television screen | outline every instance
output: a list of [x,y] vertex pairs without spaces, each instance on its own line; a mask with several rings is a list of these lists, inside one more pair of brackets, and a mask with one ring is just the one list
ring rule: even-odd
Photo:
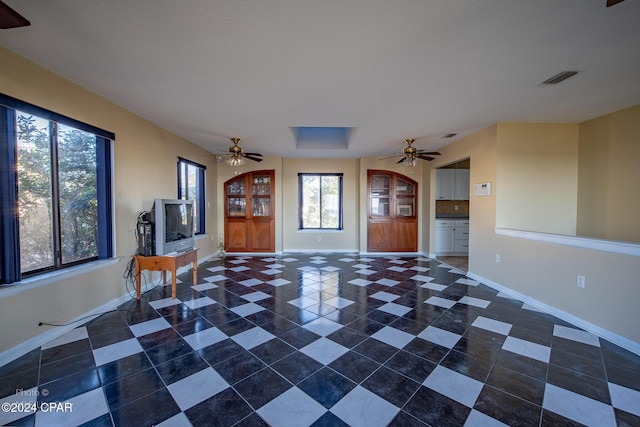
[[164,205],[165,209],[165,242],[171,242],[193,237],[193,204],[175,204],[167,203]]

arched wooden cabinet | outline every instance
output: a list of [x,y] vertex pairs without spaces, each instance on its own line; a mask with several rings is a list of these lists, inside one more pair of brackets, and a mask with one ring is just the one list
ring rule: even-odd
[[417,251],[418,220],[417,203],[418,186],[417,182],[403,175],[389,171],[375,170],[368,170],[368,226],[367,251],[372,252],[413,252]]
[[225,252],[275,252],[274,216],[274,170],[263,170],[250,172],[237,176],[225,182],[224,186],[225,192]]

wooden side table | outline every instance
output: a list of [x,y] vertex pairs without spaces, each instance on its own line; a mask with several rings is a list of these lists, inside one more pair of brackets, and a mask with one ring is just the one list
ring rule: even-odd
[[197,283],[197,254],[198,248],[194,249],[187,251],[170,255],[154,256],[148,256],[136,255],[134,256],[136,271],[137,293],[137,299],[140,299],[141,293],[141,285],[140,276],[142,270],[157,271],[162,271],[163,284],[166,284],[166,272],[170,271],[172,275],[172,298],[176,299],[176,269],[192,262],[193,266],[193,281],[194,287]]

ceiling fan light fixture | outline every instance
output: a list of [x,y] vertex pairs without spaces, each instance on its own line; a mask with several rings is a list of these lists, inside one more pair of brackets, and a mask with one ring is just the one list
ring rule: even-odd
[[410,167],[415,167],[417,163],[417,161],[416,157],[412,156],[406,156],[403,162],[402,163],[403,166]]
[[230,158],[226,160],[226,163],[230,166],[234,167],[238,167],[244,165],[245,161],[242,157],[238,156],[231,156]]

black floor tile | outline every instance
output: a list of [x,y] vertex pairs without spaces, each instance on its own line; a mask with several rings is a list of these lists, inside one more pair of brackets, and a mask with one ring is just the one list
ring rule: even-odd
[[357,384],[330,368],[324,367],[307,378],[298,384],[298,387],[315,400],[326,408],[330,408],[352,390]]
[[[216,303],[194,309],[180,303],[155,310],[149,303],[170,297],[170,286],[158,287],[85,324],[89,338],[46,349],[37,349],[0,368],[0,399],[7,399],[19,389],[39,388],[39,401],[64,401],[100,387],[110,412],[87,422],[85,426],[125,425],[155,425],[177,415],[188,418],[192,425],[264,426],[268,424],[255,412],[294,386],[327,411],[314,422],[313,426],[341,426],[347,424],[329,411],[359,385],[400,410],[389,426],[429,426],[468,425],[471,408],[447,396],[456,396],[456,388],[449,389],[442,375],[456,375],[453,385],[468,378],[484,383],[474,407],[474,417],[489,417],[508,425],[575,426],[576,422],[542,408],[545,389],[550,385],[610,406],[619,425],[640,425],[640,417],[614,405],[627,405],[610,396],[610,383],[640,393],[640,356],[600,338],[600,348],[553,335],[555,326],[574,327],[550,314],[524,308],[521,301],[500,296],[497,291],[480,283],[476,286],[454,283],[464,276],[440,267],[437,261],[412,257],[379,257],[348,254],[286,255],[273,257],[245,257],[241,260],[233,255],[204,262],[199,269],[200,284],[208,283],[204,278],[219,274],[227,277],[205,292],[191,289],[191,272],[183,274],[176,293],[182,303],[207,296]],[[175,383],[207,370],[221,376],[231,386],[181,413],[167,386],[175,391]],[[301,326],[321,316],[346,327],[328,335],[327,339],[350,350],[327,366],[298,351],[322,337]],[[231,338],[258,325],[276,338],[247,350],[229,338],[195,351],[184,338],[199,332],[212,339],[215,335],[214,327]],[[526,349],[502,349],[507,336],[470,325],[479,317],[513,325],[507,333],[513,346],[527,342],[551,348],[549,364],[526,356]],[[127,340],[140,344],[144,351],[95,367],[93,351]],[[401,350],[370,337],[386,326],[414,337]],[[171,327],[136,338],[128,326],[163,317]],[[270,297],[255,303],[266,309],[244,317],[230,309],[249,303],[250,294],[260,291]],[[378,309],[388,302],[372,297],[380,291],[397,297],[392,302],[411,309],[401,317]],[[411,278],[418,274],[434,278],[432,282],[447,286],[441,292],[422,287],[426,282]],[[430,326],[462,336],[455,342],[428,331],[420,338],[416,338]],[[433,295],[456,302],[450,309],[424,303]],[[353,279],[398,281],[390,287],[376,282],[362,287],[349,283]],[[489,301],[486,309],[456,301],[466,296]],[[318,303],[302,310],[288,302],[302,296]],[[341,309],[325,303],[336,296],[355,302]],[[11,424],[34,426],[35,418],[32,414]],[[374,273],[367,275],[357,273],[356,264],[366,264]],[[292,282],[278,287],[265,282],[281,277]],[[262,272],[277,263],[285,265],[274,275]],[[250,287],[239,282],[257,278],[264,282]],[[412,266],[424,266],[428,271],[411,270]],[[113,346],[114,351],[126,351],[132,348]],[[194,385],[194,392],[210,385]],[[429,342],[428,338],[454,348]],[[233,272],[238,265],[247,270]],[[388,269],[400,265],[404,270]],[[421,383],[442,391],[438,393]]]

